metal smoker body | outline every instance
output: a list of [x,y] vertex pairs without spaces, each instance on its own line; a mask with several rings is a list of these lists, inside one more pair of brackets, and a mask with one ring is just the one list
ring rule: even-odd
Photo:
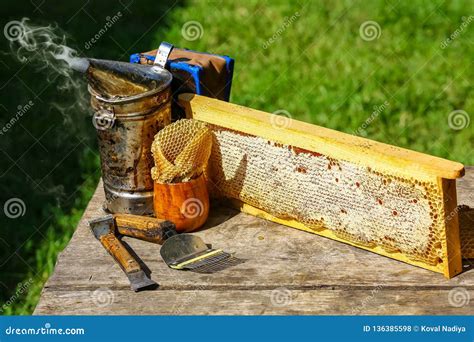
[[[153,182],[150,172],[153,165],[153,161],[150,148],[155,134],[166,125],[171,122],[171,95],[170,86],[172,75],[166,70],[155,66],[150,68],[147,72],[155,73],[156,79],[152,78],[146,85],[150,90],[130,96],[108,97],[99,94],[91,84],[88,88],[91,95],[91,105],[95,111],[94,120],[97,131],[103,182],[106,199],[105,208],[112,213],[124,213],[140,215],[153,215]],[[143,83],[147,76],[140,67],[138,81]],[[135,69],[129,63],[115,62],[115,66],[126,63],[125,69]],[[131,80],[135,80],[133,74]]]

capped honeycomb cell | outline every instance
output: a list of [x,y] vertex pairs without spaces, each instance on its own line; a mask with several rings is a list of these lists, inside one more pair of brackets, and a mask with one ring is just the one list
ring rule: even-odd
[[372,168],[360,166],[341,160],[334,160],[326,156],[272,142],[257,136],[246,135],[230,130],[211,125],[214,136],[209,168],[209,177],[212,182],[212,189],[216,195],[237,199],[263,210],[275,217],[295,220],[316,231],[328,229],[341,238],[363,246],[380,246],[389,252],[398,251],[412,259],[434,265],[439,262],[439,258],[442,254],[440,238],[444,229],[442,197],[429,187],[436,184],[418,182],[416,179],[381,173]]

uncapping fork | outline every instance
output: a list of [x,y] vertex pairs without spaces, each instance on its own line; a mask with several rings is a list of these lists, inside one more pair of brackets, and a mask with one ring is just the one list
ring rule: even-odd
[[158,286],[158,284],[149,278],[132,255],[128,251],[121,242],[115,235],[115,221],[113,215],[107,215],[103,217],[89,221],[90,227],[95,237],[100,241],[103,246],[115,260],[117,262],[129,279],[132,290],[136,292],[148,288],[153,288]]

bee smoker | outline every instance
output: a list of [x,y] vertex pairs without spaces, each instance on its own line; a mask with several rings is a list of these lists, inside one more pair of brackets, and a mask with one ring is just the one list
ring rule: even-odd
[[158,66],[147,66],[107,60],[87,59],[89,65],[81,71],[86,72],[89,83],[88,90],[91,96],[91,105],[95,112],[93,120],[97,133],[101,164],[102,176],[106,201],[104,205],[105,209],[113,213],[123,213],[141,215],[151,215],[153,211],[153,182],[150,172],[153,165],[153,161],[150,148],[155,134],[166,125],[171,122],[171,94],[170,87],[172,76],[168,71]]

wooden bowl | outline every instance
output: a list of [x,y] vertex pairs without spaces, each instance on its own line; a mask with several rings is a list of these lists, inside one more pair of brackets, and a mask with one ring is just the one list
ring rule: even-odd
[[205,176],[202,175],[197,178],[187,182],[163,184],[154,182],[154,211],[157,218],[169,220],[175,224],[178,232],[191,232],[202,226],[208,218],[209,210],[209,198]]

